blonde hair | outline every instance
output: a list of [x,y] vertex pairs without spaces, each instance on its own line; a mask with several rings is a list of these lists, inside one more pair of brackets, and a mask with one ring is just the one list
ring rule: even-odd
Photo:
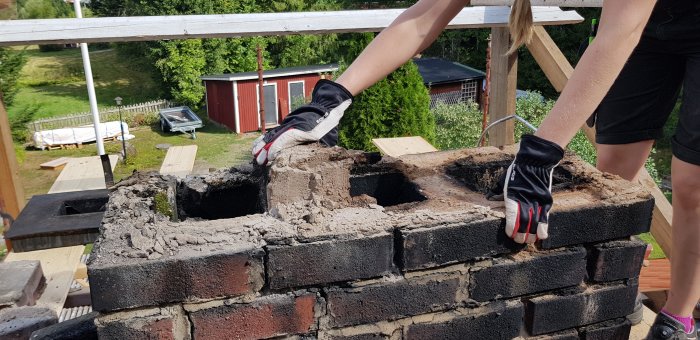
[[532,35],[533,17],[530,0],[514,0],[511,10],[509,20],[509,26],[512,44],[507,54],[513,54],[521,46],[530,42]]

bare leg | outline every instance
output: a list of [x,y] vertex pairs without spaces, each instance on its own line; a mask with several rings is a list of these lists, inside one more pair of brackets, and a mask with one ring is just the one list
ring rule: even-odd
[[675,315],[687,316],[691,315],[696,304],[700,297],[700,166],[684,162],[674,157],[672,161],[673,213],[672,257],[671,282],[671,288],[665,309]]
[[343,86],[354,95],[359,93],[385,77],[427,47],[434,41],[447,25],[470,1],[466,0],[421,0],[401,14],[394,22],[380,33],[363,51],[340,77],[335,81]]
[[613,145],[597,144],[597,168],[601,171],[618,175],[629,181],[636,181],[639,173],[648,157],[653,145],[653,140],[648,140],[634,143],[618,145]]

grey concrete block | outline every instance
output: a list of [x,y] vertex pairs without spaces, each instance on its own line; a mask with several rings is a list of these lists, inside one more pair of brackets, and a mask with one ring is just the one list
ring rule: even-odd
[[46,307],[27,306],[23,307],[0,309],[0,340],[20,340],[28,339],[34,331],[50,326],[58,322],[58,318],[55,311]]
[[16,261],[14,262],[0,262],[0,308],[13,307],[17,307],[35,304],[36,300],[40,295],[45,286],[45,278],[39,261]]

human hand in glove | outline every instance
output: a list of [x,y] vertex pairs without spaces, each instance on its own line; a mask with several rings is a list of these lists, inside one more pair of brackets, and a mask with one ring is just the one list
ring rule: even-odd
[[520,148],[513,162],[507,170],[503,187],[506,212],[506,234],[518,243],[532,243],[548,237],[548,217],[553,201],[551,193],[553,171],[562,159],[565,151],[557,144],[533,135],[523,135],[520,144]]
[[258,164],[265,165],[276,158],[281,150],[300,144],[319,141],[328,146],[337,146],[338,138],[337,126],[345,111],[351,103],[353,98],[352,94],[340,84],[327,80],[320,80],[316,85],[312,93],[312,101],[308,104],[300,107],[292,112],[282,121],[281,125],[265,133],[253,142],[252,154]]

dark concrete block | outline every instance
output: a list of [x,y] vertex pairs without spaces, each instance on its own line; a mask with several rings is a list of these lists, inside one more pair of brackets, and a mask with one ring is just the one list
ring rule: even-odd
[[55,312],[51,309],[44,307],[38,307],[34,306],[30,307],[27,306],[23,307],[0,309],[0,339],[5,340],[21,340],[28,339],[34,331],[50,326],[58,322],[58,318]]
[[347,240],[328,241],[290,246],[268,246],[268,253],[267,272],[271,289],[280,289],[313,285],[327,283],[358,280],[381,276],[390,273],[394,270],[393,261],[393,235],[384,235],[376,237]]
[[651,221],[654,204],[654,200],[651,198],[612,205],[584,207],[568,210],[557,210],[550,215],[549,232],[549,237],[541,242],[541,246],[546,249],[550,249],[569,245],[598,242],[623,238],[644,233],[650,230]]
[[567,295],[547,295],[530,299],[526,302],[526,325],[530,334],[538,335],[591,324],[607,320],[623,317],[632,313],[634,308],[638,285],[635,283],[608,285],[592,286],[582,293]]
[[108,311],[147,306],[156,306],[176,302],[184,302],[236,296],[259,291],[264,283],[263,251],[253,249],[242,252],[238,249],[213,253],[200,253],[192,257],[163,258],[158,260],[142,261],[125,261],[115,264],[87,265],[94,311]]
[[586,263],[585,257],[587,252],[581,247],[543,252],[522,252],[517,254],[511,259],[497,259],[493,265],[471,273],[470,278],[469,292],[472,299],[483,302],[499,298],[506,298],[536,293],[554,289],[577,285],[581,283],[585,277]]
[[97,315],[97,312],[93,312],[88,314],[41,329],[36,331],[31,334],[30,340],[73,340],[77,339],[84,340],[97,340],[97,328],[95,324],[95,319]]
[[443,226],[427,228],[399,230],[401,249],[397,249],[401,257],[401,268],[408,271],[438,266],[447,264],[513,252],[522,249],[522,246],[515,243],[505,235],[503,219],[489,217],[483,220],[457,225]]
[[501,307],[486,311],[483,313],[468,317],[457,317],[447,322],[417,324],[409,325],[405,334],[404,340],[414,340],[435,339],[448,340],[453,339],[457,340],[470,339],[509,340],[518,337],[522,323],[523,307],[519,302],[506,307],[504,303]]
[[40,295],[46,284],[41,265],[39,261],[16,261],[14,262],[0,262],[0,308],[13,307],[30,306],[35,304],[36,300]]
[[589,250],[588,259],[588,272],[589,280],[597,282],[604,282],[636,277],[639,275],[647,246],[643,241],[636,239],[631,241],[614,241],[595,245]]
[[439,278],[405,281],[348,289],[327,289],[327,299],[330,322],[333,327],[346,326],[398,319],[404,317],[417,315],[445,309],[455,304],[456,296],[459,286],[459,277],[452,276]]
[[11,240],[14,252],[21,252],[91,243],[95,241],[99,235],[99,230],[108,200],[108,190],[104,189],[41,195],[36,195],[32,197],[4,237]]
[[625,318],[620,318],[584,327],[579,330],[582,340],[628,340],[630,335],[631,327],[631,323]]

